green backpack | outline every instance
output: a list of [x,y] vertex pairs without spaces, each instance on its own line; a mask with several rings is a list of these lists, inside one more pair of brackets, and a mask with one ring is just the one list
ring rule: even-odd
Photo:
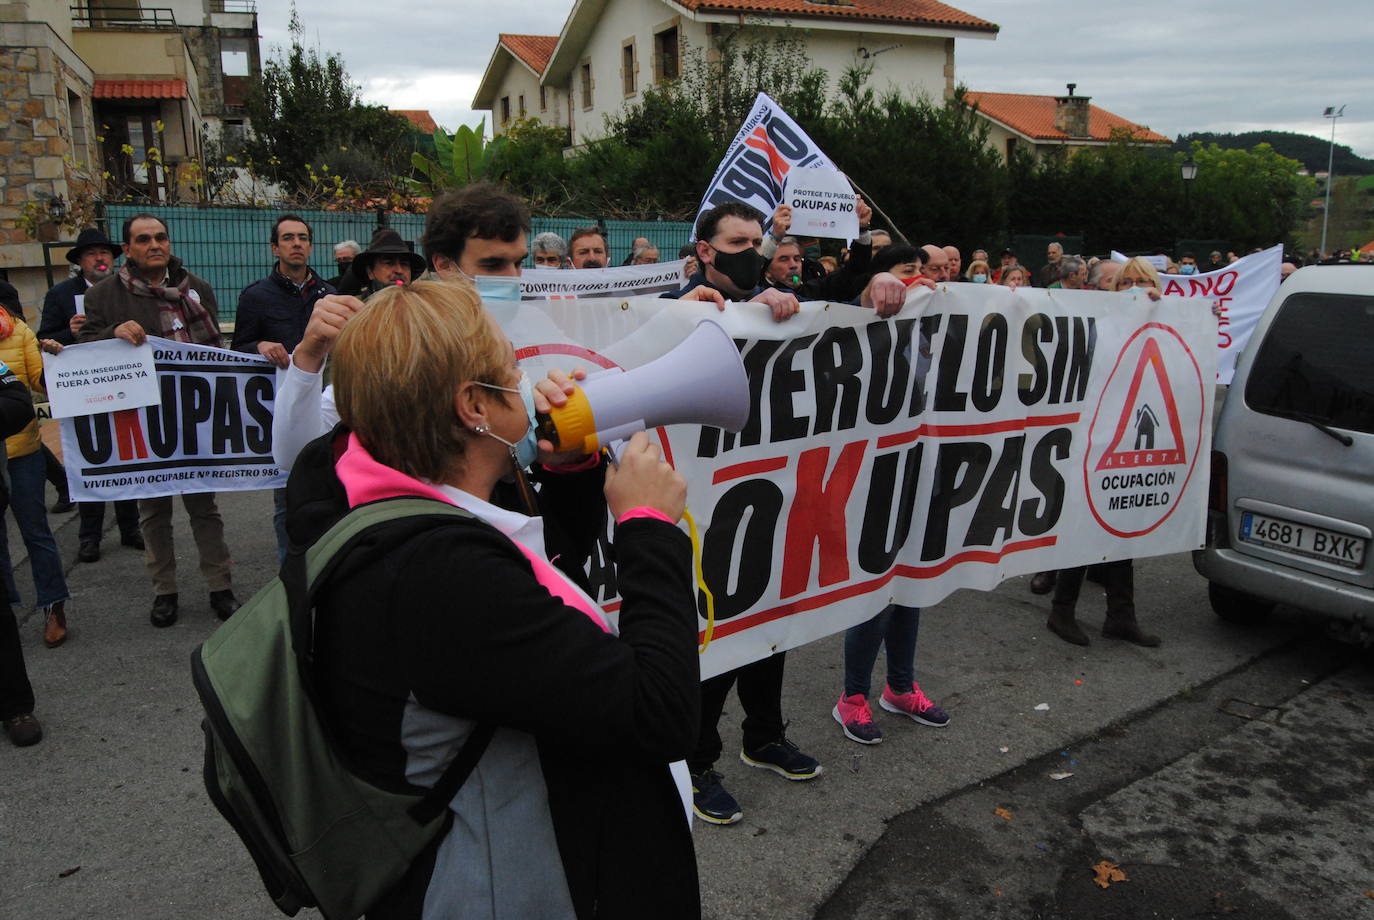
[[399,498],[368,503],[352,510],[304,553],[289,554],[280,574],[192,653],[192,678],[206,712],[204,781],[211,799],[248,848],[271,898],[290,917],[304,907],[317,907],[327,920],[352,920],[362,915],[399,881],[425,847],[449,826],[449,803],[485,751],[495,727],[479,724],[431,791],[420,792],[410,785],[382,788],[356,776],[332,741],[332,732],[316,712],[313,675],[314,598],[336,568],[358,548],[371,555],[398,547],[413,537],[472,515],[462,509],[431,499]]

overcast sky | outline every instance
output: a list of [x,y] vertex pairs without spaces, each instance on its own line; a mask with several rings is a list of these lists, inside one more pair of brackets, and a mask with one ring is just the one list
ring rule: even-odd
[[[996,41],[959,40],[956,45],[957,79],[975,90],[1060,95],[1068,81],[1102,107],[1171,137],[1194,131],[1287,130],[1330,137],[1331,121],[1321,117],[1325,106],[1347,106],[1335,138],[1362,156],[1374,157],[1374,13],[1358,4],[1328,0],[1301,3],[1255,0],[1204,3],[1163,0],[1142,4],[1080,0],[1033,4],[1022,0],[968,0],[955,6],[1002,26]],[[449,130],[482,117],[468,108],[500,33],[558,34],[573,0],[530,0],[510,5],[469,0],[411,0],[383,17],[372,0],[296,0],[307,44],[341,54],[351,75],[362,84],[366,100],[396,108],[428,109]],[[258,12],[265,53],[287,42],[287,5],[261,4]]]

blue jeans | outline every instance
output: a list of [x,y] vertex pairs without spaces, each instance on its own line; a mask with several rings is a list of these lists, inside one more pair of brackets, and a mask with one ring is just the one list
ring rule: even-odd
[[859,694],[867,698],[870,694],[872,673],[880,646],[886,644],[887,684],[896,694],[910,693],[915,679],[914,661],[920,618],[920,608],[890,605],[872,619],[847,630],[844,639],[844,696]]
[[[39,608],[70,599],[56,542],[49,527],[44,501],[45,489],[45,463],[41,450],[26,455],[7,459],[11,490],[10,507],[27,549]],[[0,527],[0,552],[4,552],[8,577],[6,587],[14,604],[19,601],[8,562],[9,556],[8,542],[4,527]]]

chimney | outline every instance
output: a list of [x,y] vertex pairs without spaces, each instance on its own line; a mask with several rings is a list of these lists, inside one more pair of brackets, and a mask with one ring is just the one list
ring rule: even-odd
[[1079,138],[1090,136],[1089,123],[1090,97],[1073,95],[1077,84],[1068,83],[1068,96],[1056,97],[1055,128],[1071,137]]

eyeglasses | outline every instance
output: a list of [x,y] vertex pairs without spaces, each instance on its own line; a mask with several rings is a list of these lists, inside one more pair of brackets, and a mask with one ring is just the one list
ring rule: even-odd
[[1122,287],[1130,286],[1131,287],[1153,287],[1154,283],[1149,278],[1121,278],[1118,283]]

